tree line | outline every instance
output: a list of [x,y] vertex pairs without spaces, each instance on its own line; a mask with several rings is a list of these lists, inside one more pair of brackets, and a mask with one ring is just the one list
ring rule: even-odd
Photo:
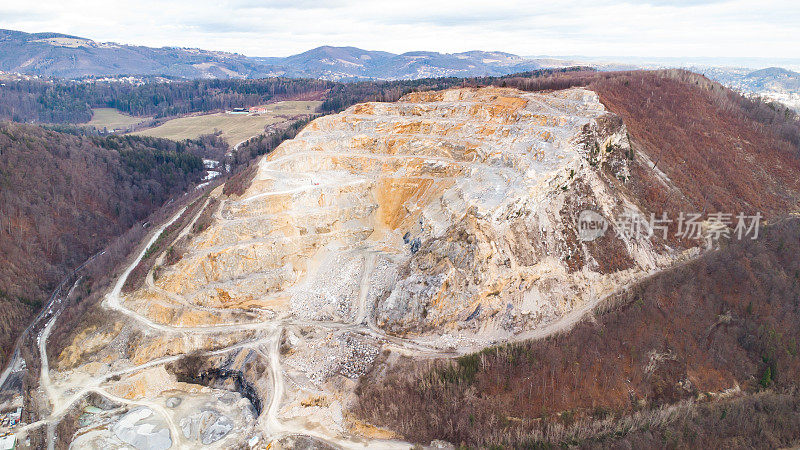
[[14,337],[25,327],[54,287],[73,268],[162,205],[199,182],[204,170],[202,158],[220,159],[229,147],[215,134],[192,141],[175,142],[163,139],[128,136],[99,137],[58,132],[33,125],[0,122],[0,306],[0,338],[3,350],[9,350]]
[[168,117],[191,113],[252,106],[283,98],[291,98],[324,91],[331,88],[334,83],[320,80],[304,79],[272,78],[256,80],[206,80],[149,82],[139,85],[120,82],[86,82],[63,80],[24,80],[8,81],[0,89],[0,118],[20,122],[65,123],[85,123],[92,119],[92,108],[109,107],[134,116]]
[[548,69],[501,77],[484,77],[462,78],[451,77],[410,80],[382,81],[368,81],[345,83],[313,79],[272,78],[239,80],[162,80],[136,84],[114,81],[85,80],[81,81],[52,79],[10,80],[0,87],[0,118],[20,122],[49,123],[85,123],[92,119],[92,108],[109,107],[131,115],[161,118],[193,113],[254,106],[281,99],[314,96],[323,98],[321,113],[337,112],[357,103],[367,101],[395,101],[405,94],[417,90],[435,90],[464,85],[468,86],[498,84],[509,78],[536,78],[558,73],[575,71],[579,68]]

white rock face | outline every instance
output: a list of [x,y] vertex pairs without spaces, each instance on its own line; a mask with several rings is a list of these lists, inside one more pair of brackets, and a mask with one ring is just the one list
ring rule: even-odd
[[663,262],[648,242],[619,241],[614,250],[623,261],[618,270],[595,260],[596,253],[609,253],[600,243],[591,248],[576,239],[575,226],[580,206],[590,207],[610,220],[624,208],[637,210],[595,166],[612,158],[616,178],[629,177],[622,153],[629,149],[624,126],[607,113],[594,92],[580,88],[546,93],[525,93],[511,89],[483,88],[412,94],[395,103],[370,103],[353,106],[343,113],[317,119],[261,162],[253,184],[240,198],[226,200],[209,229],[194,240],[187,256],[158,279],[157,287],[169,296],[155,295],[159,302],[181,311],[209,308],[256,308],[307,320],[374,323],[390,331],[439,334],[445,331],[470,335],[478,345],[534,328],[587,304]]

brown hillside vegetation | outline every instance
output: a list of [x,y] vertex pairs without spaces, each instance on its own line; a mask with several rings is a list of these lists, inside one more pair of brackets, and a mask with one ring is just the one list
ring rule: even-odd
[[[574,417],[623,414],[643,408],[658,406],[708,393],[709,397],[729,389],[753,390],[800,387],[800,227],[800,219],[788,219],[769,227],[760,239],[731,243],[728,247],[648,279],[619,296],[569,332],[542,340],[490,349],[449,362],[428,364],[405,362],[398,364],[384,379],[366,378],[360,383],[357,415],[366,420],[398,431],[418,443],[439,439],[475,445],[493,444],[518,445],[550,419],[558,421]],[[569,415],[551,416],[569,410]]]
[[180,143],[155,139],[113,136],[106,138],[89,137],[49,131],[37,126],[0,123],[0,289],[2,344],[1,363],[12,349],[15,336],[25,327],[54,287],[67,273],[139,220],[146,217],[169,198],[199,179],[203,169],[201,157],[209,152],[223,152],[226,146],[213,136],[200,141]]
[[[656,167],[666,173],[674,186],[680,188],[680,193],[671,193],[662,186],[641,185],[640,199],[653,204],[661,202],[700,211],[751,212],[760,211],[770,216],[797,209],[800,187],[800,142],[789,142],[780,130],[759,122],[747,108],[752,103],[727,89],[696,74],[675,71],[671,72],[639,72],[600,79],[589,86],[597,91],[607,108],[621,116],[638,148],[650,157]],[[634,173],[633,180],[645,178]],[[794,127],[800,129],[795,119]]]

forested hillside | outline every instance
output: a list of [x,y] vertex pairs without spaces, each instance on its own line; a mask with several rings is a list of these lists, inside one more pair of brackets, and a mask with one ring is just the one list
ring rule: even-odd
[[3,360],[11,349],[14,337],[23,329],[61,278],[89,256],[105,246],[112,237],[118,235],[199,180],[203,171],[202,157],[220,157],[228,147],[215,136],[209,136],[197,141],[176,142],[160,139],[126,136],[94,137],[55,132],[31,125],[0,123],[0,304],[0,324]]

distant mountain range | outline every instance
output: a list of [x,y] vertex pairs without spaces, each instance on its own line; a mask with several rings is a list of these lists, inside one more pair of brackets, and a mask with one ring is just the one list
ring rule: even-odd
[[745,68],[712,68],[700,69],[710,77],[714,78],[723,83],[745,91],[800,91],[800,73],[786,69],[777,67],[772,67],[753,71]]
[[84,38],[55,33],[37,33],[33,34],[8,30],[0,30],[0,70],[33,75],[72,78],[91,76],[113,76],[123,74],[150,75],[163,75],[188,78],[209,77],[245,77],[257,74],[260,65],[241,55],[195,49],[163,48],[123,45],[112,43],[100,43]]
[[55,33],[29,33],[0,29],[0,71],[15,72],[32,75],[77,78],[91,76],[144,75],[161,75],[188,78],[253,78],[273,76],[306,77],[334,80],[383,79],[410,79],[431,77],[501,75],[535,69],[551,65],[552,61],[527,59],[509,53],[476,51],[448,54],[433,52],[411,52],[400,54],[378,51],[368,51],[353,47],[320,47],[290,57],[248,57],[240,54],[196,49],[168,47],[156,48],[109,43],[101,43],[85,38]]
[[691,69],[738,91],[756,95],[780,102],[800,112],[800,73],[783,68],[776,67],[754,70],[745,68],[693,67]]
[[295,78],[314,78],[338,81],[415,79],[433,77],[447,77],[496,76],[544,68],[583,65],[603,70],[628,70],[640,68],[686,67],[740,91],[763,96],[780,101],[800,111],[800,73],[777,67],[756,70],[739,67],[721,67],[713,63],[693,65],[645,62],[638,63],[622,58],[618,61],[614,59],[527,57],[501,52],[472,51],[449,54],[425,51],[408,52],[400,54],[349,47],[322,46],[302,53],[286,57],[249,57],[241,54],[188,48],[166,47],[157,48],[111,43],[101,43],[85,38],[56,33],[29,33],[0,29],[0,71],[40,76],[67,78],[98,77],[117,77],[121,75],[160,76],[187,78],[258,78],[280,76]]
[[294,56],[283,58],[253,58],[253,60],[261,62],[275,75],[311,77],[335,80],[354,79],[410,79],[449,76],[466,76],[499,75],[537,69],[543,67],[543,62],[525,59],[519,56],[502,52],[471,51],[462,53],[444,54],[436,52],[420,51],[397,54],[379,51],[368,51],[353,47],[340,47],[322,46]]

